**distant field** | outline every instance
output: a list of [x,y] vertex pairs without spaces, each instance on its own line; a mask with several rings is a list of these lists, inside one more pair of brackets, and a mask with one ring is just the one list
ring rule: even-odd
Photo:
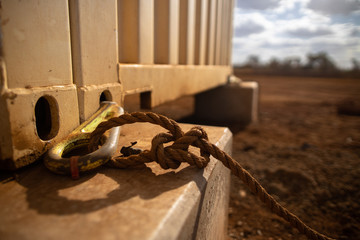
[[360,79],[350,79],[328,78],[309,78],[278,76],[244,75],[246,76],[239,76],[244,80],[253,80],[259,82],[262,91],[260,97],[260,101],[271,101],[273,100],[284,101],[322,102],[332,102],[341,100],[345,98],[359,98],[360,94]]

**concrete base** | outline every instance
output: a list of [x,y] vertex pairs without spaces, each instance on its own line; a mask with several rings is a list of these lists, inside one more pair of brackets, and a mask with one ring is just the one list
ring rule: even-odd
[[118,103],[121,107],[122,103],[122,95],[121,93],[122,87],[120,83],[107,83],[109,84],[97,85],[92,85],[79,87],[77,88],[79,107],[79,114],[81,123],[92,116],[99,108],[101,101],[112,101]]
[[35,161],[53,145],[61,140],[79,125],[79,117],[76,89],[75,85],[28,88],[7,89],[3,91],[0,96],[0,112],[1,116],[0,123],[0,168],[5,169],[16,169],[27,165]]
[[153,65],[149,64],[138,65],[134,64],[119,64],[119,77],[123,86],[123,90],[126,95],[137,92],[151,91],[151,107],[154,107],[166,102],[174,100],[182,96],[196,94],[202,91],[222,85],[226,83],[227,76],[232,73],[232,68],[230,66],[208,65],[177,65],[157,64]]
[[[1,239],[67,239],[87,240],[98,239],[154,239],[158,240],[185,239],[225,239],[227,231],[227,222],[230,181],[230,171],[220,162],[212,158],[205,170],[183,163],[177,170],[165,170],[155,163],[150,163],[143,167],[126,169],[118,169],[102,167],[95,171],[82,175],[80,179],[75,181],[68,176],[61,176],[51,173],[41,163],[18,173],[16,180],[4,181],[0,186],[0,233]],[[160,127],[145,123],[123,125],[119,141],[118,150],[123,146],[129,146],[132,141],[137,141],[137,148],[150,149],[151,140],[157,133],[165,131]],[[227,128],[219,127],[205,127],[211,142],[231,154],[232,134]],[[193,125],[180,124],[185,132]]]
[[196,119],[202,122],[219,123],[237,123],[246,124],[257,121],[258,107],[258,84],[255,82],[234,82],[200,93],[195,96],[195,112],[194,114]]

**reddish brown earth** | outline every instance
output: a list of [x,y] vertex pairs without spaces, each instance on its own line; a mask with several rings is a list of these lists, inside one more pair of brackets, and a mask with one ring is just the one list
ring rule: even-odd
[[[255,176],[268,191],[276,199],[310,226],[322,233],[338,239],[360,239],[360,116],[354,116],[338,113],[339,107],[342,113],[349,113],[346,108],[350,108],[350,113],[360,112],[360,79],[333,79],[255,76],[247,76],[242,79],[259,81],[260,89],[260,98],[259,121],[234,134],[233,157]],[[269,240],[306,239],[282,219],[273,214],[258,200],[247,189],[237,178],[232,177],[228,231],[229,239],[264,239]]]

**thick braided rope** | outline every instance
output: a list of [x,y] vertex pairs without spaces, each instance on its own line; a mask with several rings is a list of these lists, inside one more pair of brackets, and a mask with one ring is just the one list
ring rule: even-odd
[[[91,150],[95,150],[103,133],[113,127],[136,122],[147,122],[159,125],[170,131],[170,133],[160,133],[153,138],[152,143],[151,150],[146,150],[136,155],[131,155],[127,157],[115,157],[110,161],[110,165],[121,168],[154,161],[158,162],[162,168],[166,169],[171,168],[175,169],[180,166],[181,162],[187,162],[191,165],[195,165],[200,168],[205,167],[209,161],[209,155],[210,155],[222,162],[225,166],[229,168],[234,175],[240,178],[257,197],[273,212],[287,221],[310,239],[315,240],[328,240],[333,239],[319,233],[308,226],[297,217],[282,206],[265,190],[257,180],[236,161],[215,145],[209,142],[205,131],[199,127],[195,127],[184,134],[180,127],[175,121],[154,113],[132,113],[130,114],[125,114],[102,123],[98,126],[92,134],[89,145]],[[201,152],[201,157],[195,155],[195,154],[188,152],[188,147],[191,145],[199,148]],[[163,148],[163,144],[174,141],[173,145]]]

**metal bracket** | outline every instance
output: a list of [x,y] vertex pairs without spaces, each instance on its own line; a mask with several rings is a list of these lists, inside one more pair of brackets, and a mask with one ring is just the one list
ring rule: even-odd
[[111,129],[103,145],[96,151],[89,153],[87,152],[87,148],[91,132],[102,122],[114,117],[118,116],[124,113],[123,109],[113,102],[104,101],[97,112],[72,132],[66,138],[50,149],[45,157],[44,162],[46,167],[53,172],[60,174],[73,174],[71,159],[71,156],[78,156],[75,167],[78,172],[83,172],[91,170],[104,164],[108,161],[116,150],[118,142],[120,130],[120,127],[116,127]]

